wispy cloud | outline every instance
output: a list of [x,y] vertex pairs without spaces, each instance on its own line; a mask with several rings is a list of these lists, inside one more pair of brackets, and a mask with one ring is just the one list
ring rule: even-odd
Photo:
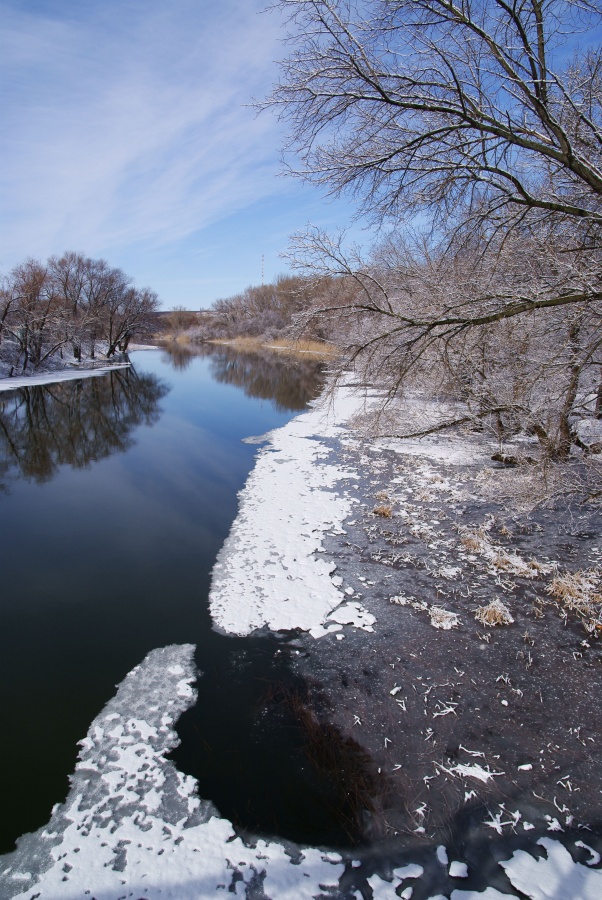
[[244,104],[267,89],[273,74],[270,61],[278,54],[279,23],[274,16],[257,15],[263,4],[254,0],[224,0],[219,4],[193,0],[116,0],[72,5],[50,0],[43,5],[1,2],[3,26],[0,42],[2,131],[0,138],[1,167],[0,266],[4,269],[27,255],[42,256],[71,247],[97,256],[128,244],[166,245],[213,223],[258,200],[288,189],[276,178],[277,125],[270,116],[257,116]]

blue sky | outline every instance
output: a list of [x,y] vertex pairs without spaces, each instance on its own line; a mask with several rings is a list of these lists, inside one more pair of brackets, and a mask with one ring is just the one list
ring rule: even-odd
[[287,235],[309,223],[331,229],[347,224],[353,209],[343,201],[331,202],[315,189],[278,174],[282,130],[271,113],[256,115],[249,101],[264,96],[277,76],[276,60],[284,55],[282,25],[276,13],[263,14],[264,0],[0,0],[0,274],[30,256],[41,259],[68,249],[103,258],[126,271],[140,287],[149,286],[158,292],[164,309],[180,304],[195,309],[261,281],[262,253],[265,258],[265,281],[287,268],[279,255],[287,248]]

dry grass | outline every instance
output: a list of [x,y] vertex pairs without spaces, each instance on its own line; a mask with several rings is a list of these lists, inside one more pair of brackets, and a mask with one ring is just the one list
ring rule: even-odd
[[471,552],[478,552],[482,549],[483,544],[486,540],[485,533],[481,530],[470,530],[462,534],[460,541],[462,546],[467,550]]
[[460,542],[464,549],[472,553],[479,553],[485,558],[494,572],[501,572],[529,579],[535,578],[551,572],[555,568],[553,564],[540,562],[532,558],[526,562],[515,552],[509,551],[489,541],[484,527],[478,528],[467,528],[460,525]]
[[503,602],[498,599],[494,599],[487,606],[478,608],[475,614],[475,619],[481,624],[489,626],[507,625],[512,624],[514,620],[508,608]]
[[548,593],[567,610],[575,612],[581,618],[586,629],[591,634],[600,634],[602,630],[602,572],[599,568],[585,571],[571,572],[554,577],[548,589]]
[[429,613],[432,625],[436,628],[445,630],[449,630],[458,626],[460,621],[458,615],[441,607],[433,606],[429,608]]
[[374,508],[373,511],[373,515],[379,516],[385,518],[393,518],[393,510],[391,506],[382,505]]
[[232,339],[215,339],[208,342],[213,344],[229,346],[242,352],[258,353],[266,350],[292,356],[304,356],[309,355],[321,358],[332,359],[338,355],[338,349],[332,344],[325,342],[306,340],[293,340],[280,338],[269,341],[260,338],[248,337],[237,337]]

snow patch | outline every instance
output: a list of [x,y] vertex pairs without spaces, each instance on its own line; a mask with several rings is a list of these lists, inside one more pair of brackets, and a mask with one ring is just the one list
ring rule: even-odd
[[[269,443],[259,451],[256,465],[240,495],[240,510],[214,568],[210,600],[211,613],[217,628],[242,636],[264,627],[275,631],[299,628],[309,631],[317,637],[334,630],[325,620],[345,599],[337,576],[331,577],[336,566],[319,557],[324,534],[340,529],[356,501],[341,492],[340,481],[358,477],[354,471],[327,462],[331,451],[325,441],[341,434],[344,428],[336,422],[346,421],[362,401],[348,389],[340,388],[329,405],[317,405],[272,434]],[[356,611],[360,627],[371,627],[368,613]]]
[[524,893],[531,900],[558,900],[569,897],[581,900],[598,900],[602,895],[602,871],[588,868],[573,861],[571,856],[562,843],[542,836],[537,842],[546,852],[545,857],[536,859],[525,851],[521,850],[515,852],[510,860],[500,862],[513,886]]
[[124,679],[115,696],[92,724],[82,745],[79,760],[66,803],[56,806],[48,826],[19,840],[17,851],[2,858],[0,897],[31,900],[32,895],[42,900],[72,900],[92,896],[106,900],[144,896],[145,900],[197,900],[218,894],[243,896],[251,880],[263,881],[264,896],[276,900],[309,900],[324,891],[336,889],[344,868],[339,855],[305,848],[294,864],[281,845],[260,840],[251,848],[236,837],[231,823],[218,817],[210,802],[198,799],[195,780],[179,772],[165,756],[179,742],[172,725],[196,697],[191,685],[196,676],[192,644],[154,650]]
[[0,379],[0,392],[13,390],[24,387],[49,384],[92,377],[102,376],[113,370],[130,367],[130,363],[122,363],[90,369],[73,369],[42,373],[35,375],[6,378]]

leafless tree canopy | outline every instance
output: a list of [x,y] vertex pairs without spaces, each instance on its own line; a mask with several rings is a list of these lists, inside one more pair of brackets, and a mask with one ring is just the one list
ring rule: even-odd
[[362,201],[365,212],[396,217],[426,211],[435,222],[480,223],[489,232],[497,226],[523,221],[526,213],[552,214],[600,226],[602,183],[601,52],[599,46],[565,57],[573,35],[599,23],[599,4],[566,0],[368,0],[283,0],[277,5],[289,11],[293,52],[283,66],[283,78],[268,101],[290,125],[291,148],[300,152],[305,175],[336,191],[351,187]]
[[301,159],[300,175],[337,192],[350,190],[360,202],[361,211],[392,232],[366,259],[339,238],[312,229],[294,238],[293,265],[316,278],[339,278],[346,286],[339,299],[333,294],[300,316],[337,320],[346,361],[386,386],[391,397],[410,382],[461,401],[462,411],[446,421],[488,421],[503,436],[522,428],[536,434],[547,457],[563,457],[580,441],[577,418],[601,414],[602,275],[600,237],[602,218],[602,54],[597,42],[588,47],[588,29],[601,23],[598,2],[479,0],[284,0],[276,5],[288,12],[291,55],[282,65],[282,79],[267,102],[289,126],[289,148]]
[[65,349],[78,361],[85,355],[93,359],[100,343],[107,357],[126,351],[132,338],[150,332],[150,316],[158,307],[157,295],[149,289],[136,289],[127,275],[119,269],[110,267],[105,260],[94,260],[69,251],[61,257],[51,257],[46,264],[30,259],[18,266],[4,279],[0,288],[0,351],[3,359],[12,363],[14,373],[38,368]]

